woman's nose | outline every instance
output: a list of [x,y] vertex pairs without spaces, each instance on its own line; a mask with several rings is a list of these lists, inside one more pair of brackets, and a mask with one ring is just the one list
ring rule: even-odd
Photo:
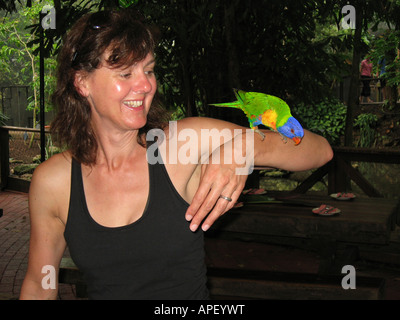
[[141,93],[147,93],[151,91],[152,89],[152,84],[147,75],[143,72],[139,73],[141,74],[137,74],[137,76],[132,85],[132,88],[134,92]]

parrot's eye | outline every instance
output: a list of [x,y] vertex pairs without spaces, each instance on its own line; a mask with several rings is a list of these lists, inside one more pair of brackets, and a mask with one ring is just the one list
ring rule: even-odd
[[294,129],[291,129],[291,133],[294,134],[295,133]]

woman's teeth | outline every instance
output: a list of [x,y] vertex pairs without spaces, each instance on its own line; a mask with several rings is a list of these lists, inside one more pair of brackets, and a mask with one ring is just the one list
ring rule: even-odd
[[122,103],[125,103],[123,104],[129,107],[134,108],[139,107],[143,105],[143,101],[126,101]]

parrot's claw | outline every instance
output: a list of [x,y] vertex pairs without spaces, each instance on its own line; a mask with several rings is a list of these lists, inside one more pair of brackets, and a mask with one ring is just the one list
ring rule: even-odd
[[283,135],[280,133],[279,134],[281,135],[282,139],[284,141],[285,145],[288,141],[287,137]]
[[265,134],[261,131],[259,129],[255,129],[255,133],[256,132],[261,136],[262,140],[263,142],[265,138]]

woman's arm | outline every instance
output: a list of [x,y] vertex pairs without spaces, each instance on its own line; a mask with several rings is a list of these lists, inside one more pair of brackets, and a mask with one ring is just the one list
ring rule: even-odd
[[315,168],[319,168],[331,160],[333,156],[333,152],[329,144],[326,139],[305,129],[304,131],[304,136],[301,143],[297,146],[289,139],[286,143],[284,140],[279,134],[269,131],[263,131],[266,137],[263,141],[259,138],[257,134],[254,135],[254,161],[256,166],[267,166],[292,171],[302,171]]
[[[247,176],[242,173],[247,171],[249,165],[273,167],[293,171],[300,171],[320,167],[332,159],[333,153],[329,144],[325,138],[305,130],[305,134],[301,143],[297,146],[290,140],[285,142],[280,134],[267,130],[263,130],[266,139],[262,140],[260,135],[246,128],[224,121],[206,118],[190,118],[184,119],[182,128],[192,128],[201,136],[201,132],[206,133],[214,130],[210,136],[212,140],[222,141],[216,149],[212,147],[210,142],[199,138],[202,157],[201,161],[201,173],[197,190],[185,217],[191,222],[191,229],[195,231],[202,221],[207,216],[203,223],[203,229],[206,230],[213,224],[215,220],[227,211],[231,209],[239,197],[244,187]],[[232,198],[231,202],[219,198],[220,194]],[[231,136],[230,140],[223,142],[224,132]],[[225,158],[227,152],[230,156]],[[204,159],[209,159],[205,164]],[[227,159],[231,161],[223,161]]]
[[[63,234],[64,230],[64,223],[59,219],[58,202],[56,195],[57,185],[57,178],[53,179],[48,177],[58,177],[53,175],[54,171],[53,161],[46,161],[35,170],[31,183],[29,195],[30,231],[31,229],[30,240],[28,267],[26,275],[22,285],[20,299],[27,299],[31,300],[42,299],[56,299],[58,291],[58,271],[60,262],[66,246]],[[66,181],[58,181],[65,185]],[[55,284],[54,290],[50,287]]]

